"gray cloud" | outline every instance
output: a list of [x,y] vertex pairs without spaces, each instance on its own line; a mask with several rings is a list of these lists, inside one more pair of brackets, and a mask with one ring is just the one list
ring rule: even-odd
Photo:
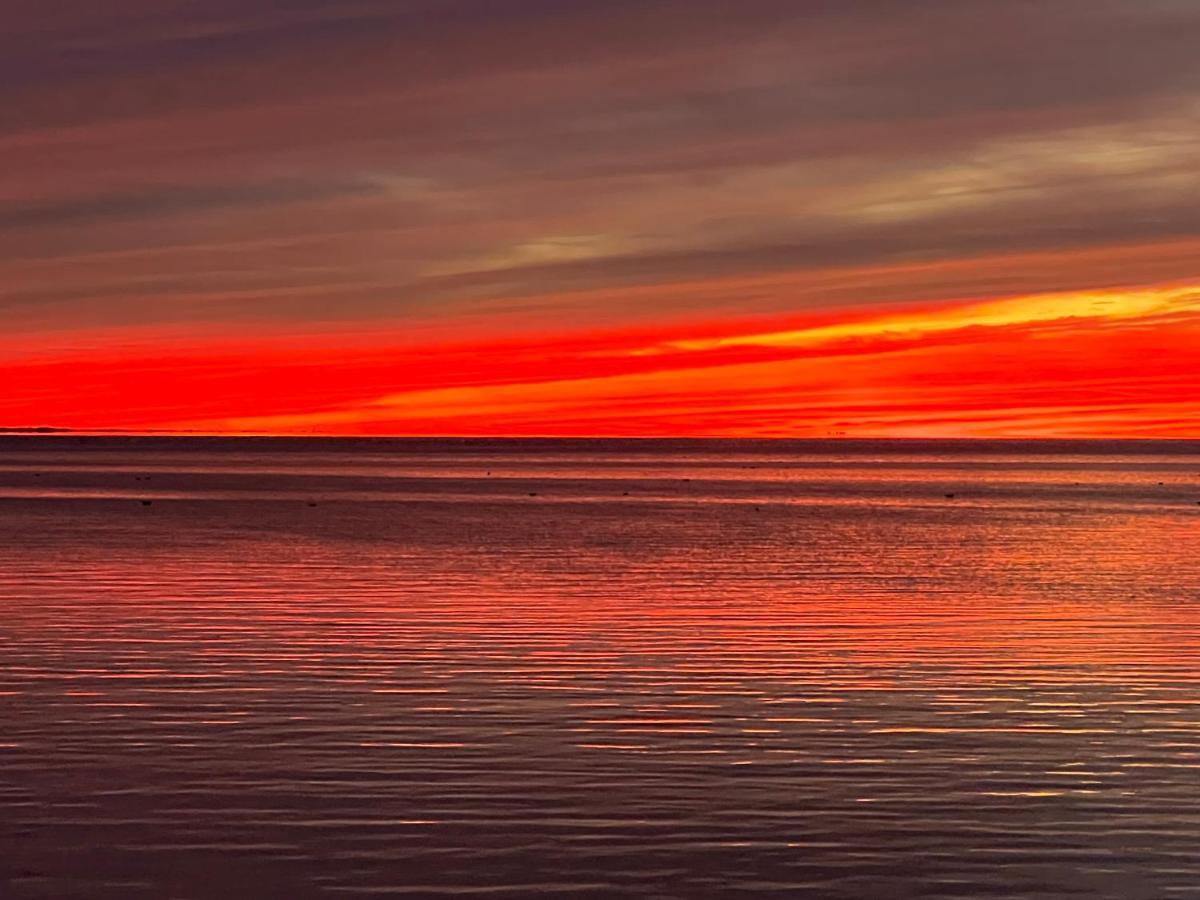
[[[455,315],[489,299],[518,308],[522,297],[763,272],[1200,237],[1194,199],[1200,189],[1200,5],[1168,0],[577,0],[383,2],[379,0],[127,0],[106,4],[15,2],[0,38],[0,75],[7,89],[0,124],[0,315],[48,325],[215,316],[290,320],[324,316]],[[748,313],[785,302],[784,298],[746,299]],[[618,307],[577,313],[616,320],[628,312]]]
[[100,224],[121,220],[165,217],[240,206],[281,205],[334,197],[370,193],[371,186],[363,181],[342,181],[329,183],[271,182],[236,185],[191,186],[179,185],[152,188],[141,191],[86,197],[41,205],[11,206],[0,210],[0,230]]

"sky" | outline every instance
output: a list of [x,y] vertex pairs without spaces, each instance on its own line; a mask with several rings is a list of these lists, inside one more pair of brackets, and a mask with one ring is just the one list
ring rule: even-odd
[[436,435],[1021,436],[1200,437],[1200,2],[1188,0],[116,0],[5,0],[0,48],[0,425],[150,431]]

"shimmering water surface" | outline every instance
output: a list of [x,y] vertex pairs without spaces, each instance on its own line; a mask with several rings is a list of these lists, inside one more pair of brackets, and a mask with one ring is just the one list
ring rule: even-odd
[[473,895],[496,897],[1200,897],[1200,444],[238,441],[0,438],[0,896],[7,898],[269,898]]

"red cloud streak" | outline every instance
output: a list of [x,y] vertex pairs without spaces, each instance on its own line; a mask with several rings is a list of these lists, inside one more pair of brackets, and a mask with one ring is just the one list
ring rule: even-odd
[[658,435],[801,436],[825,434],[999,436],[1200,436],[1200,369],[1193,354],[1200,343],[1200,290],[1176,284],[1132,290],[1057,294],[888,309],[837,317],[828,314],[733,323],[681,322],[654,330],[561,333],[532,338],[412,344],[353,335],[235,341],[219,337],[134,344],[135,334],[107,334],[91,348],[68,355],[47,346],[1,365],[0,417],[7,425],[54,425],[81,430],[433,435]]

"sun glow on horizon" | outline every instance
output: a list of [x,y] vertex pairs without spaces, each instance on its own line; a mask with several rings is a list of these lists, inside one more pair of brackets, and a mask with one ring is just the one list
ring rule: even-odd
[[[283,341],[239,345],[215,339],[165,353],[119,356],[95,351],[58,366],[46,360],[13,361],[2,371],[13,390],[0,403],[5,421],[67,427],[214,433],[574,436],[822,436],[1200,436],[1200,374],[1192,356],[1200,341],[1200,288],[1188,283],[1122,290],[1061,292],[855,313],[838,322],[825,313],[805,325],[791,318],[772,328],[680,322],[653,330],[587,331],[503,341],[476,339],[414,349],[379,340],[312,343]],[[60,389],[68,376],[79,386],[73,394]]]

